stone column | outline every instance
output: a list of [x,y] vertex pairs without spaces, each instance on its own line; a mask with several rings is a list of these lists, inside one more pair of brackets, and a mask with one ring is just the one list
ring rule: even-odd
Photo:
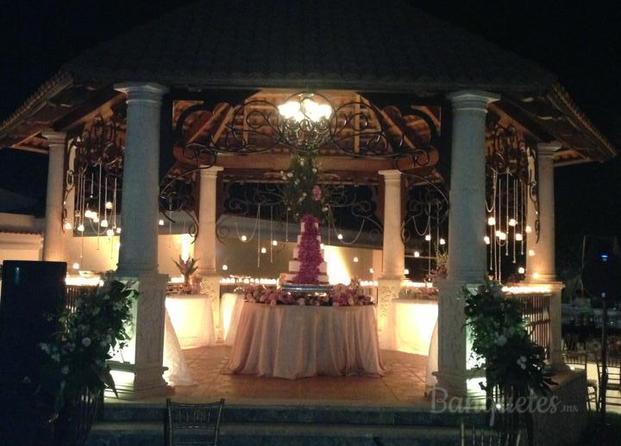
[[397,170],[383,170],[378,173],[384,177],[384,208],[382,272],[378,283],[378,327],[380,347],[387,349],[394,349],[394,325],[390,319],[391,301],[398,297],[404,272],[405,250],[401,234],[402,217],[401,212],[402,207],[401,196],[401,172]]
[[537,210],[531,200],[528,200],[527,221],[532,230],[527,237],[527,245],[528,251],[526,273],[527,280],[531,283],[547,284],[551,289],[550,314],[550,363],[554,369],[565,369],[561,351],[562,341],[561,300],[562,283],[556,281],[555,262],[555,211],[554,188],[554,166],[553,157],[555,152],[561,148],[561,144],[557,142],[541,143],[537,144],[538,160],[538,173],[539,233],[537,238],[536,229]]
[[216,234],[217,188],[217,174],[224,169],[218,166],[213,166],[206,169],[201,169],[200,176],[199,219],[198,235],[195,244],[195,256],[198,260],[198,268],[197,272],[201,277],[201,290],[211,298],[214,321],[216,328],[217,339],[223,339],[223,327],[221,323],[220,304],[220,276],[217,269],[217,238]]
[[65,252],[63,230],[63,199],[64,187],[63,189],[65,175],[64,162],[66,135],[64,132],[59,132],[49,131],[42,134],[48,140],[49,153],[46,204],[45,231],[44,237],[43,260],[48,261],[65,261]]
[[461,291],[466,284],[480,284],[486,275],[486,251],[484,242],[485,228],[485,186],[486,182],[485,125],[488,104],[499,99],[495,94],[476,91],[460,91],[449,95],[453,113],[448,246],[448,278],[440,284],[438,320],[438,387],[451,395],[465,395],[467,378],[467,352],[464,307]]
[[152,83],[124,83],[114,87],[127,95],[127,122],[126,145],[124,156],[121,211],[122,232],[117,275],[121,280],[137,280],[140,294],[136,310],[133,341],[135,348],[134,357],[130,358],[132,378],[123,390],[126,397],[135,398],[166,393],[168,389],[162,377],[164,324],[165,318],[165,296],[167,276],[158,273],[157,257],[158,243],[160,123],[162,97],[167,91],[166,87]]

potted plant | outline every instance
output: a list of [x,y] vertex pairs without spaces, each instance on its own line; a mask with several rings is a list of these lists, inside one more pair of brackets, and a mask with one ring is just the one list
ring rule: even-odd
[[45,352],[47,359],[43,366],[43,379],[40,391],[42,398],[50,398],[53,403],[50,420],[53,425],[54,437],[53,444],[59,446],[75,446],[84,444],[89,432],[105,387],[117,392],[107,363],[115,349],[122,349],[130,339],[130,328],[132,319],[132,305],[138,294],[132,285],[127,285],[118,281],[109,281],[106,285],[98,289],[94,294],[81,296],[77,301],[74,309],[65,308],[58,317],[60,327],[50,342],[40,344],[40,348]]
[[180,255],[178,261],[172,260],[175,264],[184,278],[184,284],[183,291],[186,293],[192,293],[193,287],[191,282],[191,278],[198,268],[197,265],[198,259],[190,257],[185,261]]

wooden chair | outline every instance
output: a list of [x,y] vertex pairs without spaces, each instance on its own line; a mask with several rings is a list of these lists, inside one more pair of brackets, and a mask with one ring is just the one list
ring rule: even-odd
[[167,398],[167,406],[165,428],[166,446],[217,446],[222,412],[226,400],[222,399],[218,402],[194,404],[173,402]]
[[[586,352],[573,351],[563,352],[563,357],[565,364],[569,366],[573,370],[582,370],[587,371],[588,355]],[[587,378],[587,407],[589,412],[592,412],[592,408],[591,404],[593,403],[596,413],[599,409],[599,403],[597,391],[598,391],[598,380],[590,379]],[[599,377],[599,370],[598,375]]]
[[[608,376],[606,398],[606,405],[621,406],[621,357],[609,357],[607,360],[607,368]],[[600,390],[602,387],[602,365],[598,359],[597,364],[597,371]]]

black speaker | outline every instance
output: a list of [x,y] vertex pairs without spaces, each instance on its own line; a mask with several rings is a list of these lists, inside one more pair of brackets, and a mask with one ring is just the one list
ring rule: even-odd
[[67,267],[65,262],[4,261],[2,271],[2,287],[0,297],[0,446],[7,444],[33,445],[46,444],[46,440],[41,439],[41,430],[47,428],[46,416],[47,410],[43,407],[50,401],[43,401],[39,386],[41,366],[45,357],[38,344],[47,341],[58,328],[57,315],[64,305],[65,297],[65,279]]

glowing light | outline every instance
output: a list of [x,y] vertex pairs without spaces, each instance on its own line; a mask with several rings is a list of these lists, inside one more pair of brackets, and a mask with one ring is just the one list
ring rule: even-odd
[[353,262],[356,263],[360,262],[359,261],[359,258],[356,256],[353,257]]
[[272,240],[272,246],[278,246],[278,241],[276,240]]
[[337,235],[337,239],[340,240],[344,239],[343,238],[343,234],[341,233],[340,233]]
[[314,122],[320,122],[321,120],[328,119],[331,117],[333,111],[331,106],[327,104],[320,104],[316,102],[310,97],[307,97],[302,100],[291,100],[278,106],[279,113],[286,119],[291,119],[298,122],[308,119]]
[[404,271],[404,275],[409,275],[410,272],[409,269],[405,268]]
[[89,209],[87,209],[84,213],[84,217],[87,218],[91,219],[94,213],[94,212]]
[[181,239],[181,258],[183,261],[187,261],[190,257],[190,253],[192,242],[193,240],[191,235],[187,233],[186,234],[182,234]]
[[502,231],[498,230],[495,231],[495,236],[498,238],[500,238],[500,235]]
[[370,274],[374,274],[375,270],[374,272],[374,268],[369,268],[369,272]]
[[85,228],[83,224],[79,224],[77,228],[78,231],[80,232],[84,232],[85,230]]
[[531,226],[527,225],[525,228],[525,232],[528,234],[532,232],[532,230]]
[[244,234],[242,235],[241,235],[240,239],[242,242],[246,242],[248,239],[246,235]]
[[529,249],[531,250],[528,250],[528,254],[530,257],[535,256],[535,251],[533,249]]
[[491,242],[490,237],[486,235],[483,239],[486,245],[489,245]]
[[439,243],[440,245],[444,245],[446,244],[446,240],[444,238],[440,238]]
[[97,223],[99,222],[99,218],[97,214],[95,213],[91,216],[91,221],[92,219],[93,223]]
[[525,272],[525,268],[523,267],[519,267],[518,269],[518,273],[520,274],[524,274]]
[[121,233],[121,227],[117,227],[116,229],[116,233],[119,234]]
[[224,264],[222,266],[222,270],[225,271],[229,270],[228,269],[228,265]]
[[267,249],[265,247],[261,247],[260,252],[262,253],[260,254],[265,254],[267,253]]
[[394,338],[396,350],[403,352],[424,355],[429,354],[429,347],[436,322],[438,314],[438,307],[436,302],[410,301],[397,299],[391,304],[395,306],[394,317]]
[[515,240],[518,241],[523,241],[523,234],[521,233],[516,233],[515,236]]
[[335,246],[326,246],[324,252],[324,259],[327,264],[327,273],[330,285],[342,283],[348,285],[351,281],[351,275],[348,261],[347,261],[342,248]]
[[536,272],[535,271],[532,275],[533,280],[534,279],[538,279],[540,278],[540,274]]
[[421,254],[420,253],[419,251],[414,251],[414,256],[415,258],[419,258]]
[[106,234],[108,237],[112,237],[114,234],[114,230],[112,229],[107,229]]
[[502,288],[503,292],[514,294],[527,294],[544,293],[548,293],[552,291],[551,286],[543,284],[538,284],[536,285],[520,285],[508,287],[506,286]]
[[426,234],[428,235],[425,235],[425,240],[427,241],[431,241],[431,237],[432,238],[430,234]]
[[80,268],[80,264],[76,262],[75,261],[72,265],[72,268],[75,270],[79,270]]
[[109,210],[111,210],[113,207],[113,203],[109,201],[105,203],[105,208]]
[[487,221],[487,224],[490,226],[494,226],[496,224],[496,220],[495,217],[489,217]]
[[159,219],[158,221],[158,225],[160,226],[164,226],[165,222],[164,223],[164,219]]
[[103,228],[107,228],[109,224],[107,219],[102,219],[104,220],[101,220],[100,226]]
[[517,225],[517,221],[513,218],[512,217],[509,221],[509,226],[515,226]]
[[72,224],[69,222],[65,222],[64,225],[64,229],[68,231],[72,229]]
[[500,240],[503,241],[507,240],[507,234],[504,232],[500,232],[499,237]]

